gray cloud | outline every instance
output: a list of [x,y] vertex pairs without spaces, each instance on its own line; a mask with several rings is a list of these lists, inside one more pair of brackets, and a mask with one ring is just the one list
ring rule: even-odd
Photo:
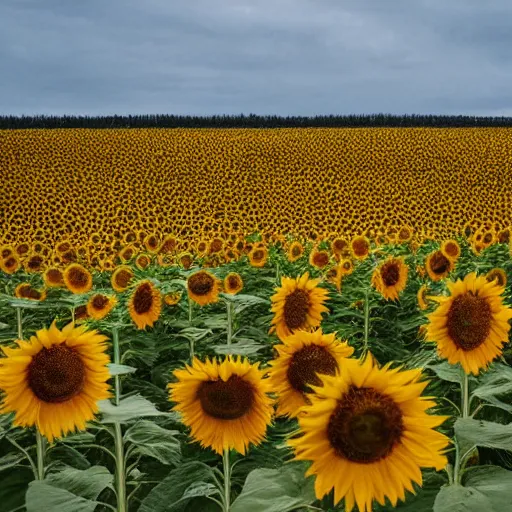
[[512,115],[512,52],[512,4],[508,1],[446,0],[241,0],[90,0],[82,2],[59,0],[0,0],[0,114],[126,114],[130,113],[227,114],[247,113],[293,115],[384,112],[489,115]]

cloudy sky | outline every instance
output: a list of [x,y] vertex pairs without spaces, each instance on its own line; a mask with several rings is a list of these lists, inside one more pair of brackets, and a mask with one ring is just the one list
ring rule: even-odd
[[506,0],[68,0],[0,0],[0,114],[107,114],[166,113],[202,115],[243,113],[300,115],[390,112],[486,115],[512,115],[512,1]]

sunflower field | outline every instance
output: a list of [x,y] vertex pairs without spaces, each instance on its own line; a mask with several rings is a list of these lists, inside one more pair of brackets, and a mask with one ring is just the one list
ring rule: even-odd
[[509,344],[512,315],[512,142],[510,129],[399,129],[364,129],[100,130],[0,130],[0,167],[4,179],[0,196],[0,512],[287,512],[326,511],[479,512],[508,510],[512,497],[512,351]]

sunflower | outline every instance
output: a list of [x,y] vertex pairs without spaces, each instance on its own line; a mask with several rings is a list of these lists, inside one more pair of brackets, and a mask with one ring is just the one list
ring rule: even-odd
[[135,256],[137,252],[136,248],[132,245],[131,244],[124,247],[119,251],[118,255],[119,259],[124,263],[127,263]]
[[482,368],[486,368],[494,358],[500,355],[502,347],[508,340],[508,333],[510,329],[509,321],[512,317],[512,309],[502,303],[501,295],[503,288],[496,285],[495,281],[488,282],[485,276],[478,276],[474,272],[469,274],[462,280],[446,283],[451,295],[447,297],[435,297],[436,301],[440,303],[436,310],[428,316],[428,339],[437,343],[438,353],[451,364],[460,363],[466,372],[477,375]]
[[411,241],[413,234],[413,230],[410,226],[406,225],[403,225],[403,226],[399,228],[397,235],[397,241],[400,243],[408,242]]
[[362,260],[367,258],[369,254],[370,248],[370,244],[368,238],[364,236],[355,236],[351,241],[350,245],[353,256],[357,259]]
[[45,264],[45,259],[41,254],[37,253],[31,253],[24,262],[24,267],[26,272],[31,273],[37,273],[41,272],[44,268]]
[[261,268],[265,265],[268,259],[268,249],[264,246],[256,246],[249,252],[248,256],[250,264],[254,267]]
[[341,259],[338,265],[339,269],[340,267],[340,272],[344,275],[351,275],[354,270],[354,265],[351,259]]
[[281,287],[276,288],[276,293],[271,297],[272,303],[271,311],[274,312],[274,317],[271,322],[272,326],[269,333],[276,331],[278,337],[283,340],[297,330],[308,330],[319,326],[322,320],[321,314],[329,310],[324,304],[328,295],[328,291],[317,286],[321,280],[317,279],[309,279],[309,274],[307,271],[305,274],[294,279],[282,276],[281,281]]
[[75,294],[81,294],[90,291],[92,287],[92,275],[86,268],[79,264],[73,263],[65,268],[63,275],[64,282],[69,291]]
[[456,262],[460,256],[461,252],[460,246],[456,240],[450,239],[444,241],[441,246],[440,250],[443,255],[454,262]]
[[165,295],[164,295],[163,299],[166,305],[173,306],[178,304],[181,299],[182,295],[182,292],[174,291],[176,292],[171,292]]
[[153,253],[157,252],[159,248],[160,244],[159,240],[156,234],[149,234],[144,238],[143,243],[147,251]]
[[506,274],[504,270],[500,268],[494,268],[488,272],[485,277],[486,277],[487,281],[495,281],[496,284],[501,287],[505,287],[507,283],[507,278]]
[[454,264],[453,260],[448,258],[439,250],[433,252],[428,255],[425,264],[426,270],[431,280],[436,281],[440,281],[445,277],[453,270]]
[[167,268],[171,266],[175,263],[175,257],[172,253],[159,253],[157,256],[157,261],[158,265],[164,268]]
[[393,257],[389,257],[374,270],[371,281],[372,286],[387,300],[398,300],[399,293],[405,289],[408,275],[408,268],[402,257],[397,258]]
[[285,415],[296,416],[300,408],[309,403],[308,393],[312,391],[311,386],[321,386],[321,382],[317,374],[334,375],[342,368],[344,359],[351,356],[353,352],[353,348],[338,340],[335,333],[329,334],[323,334],[321,328],[313,332],[299,331],[285,339],[282,343],[274,346],[280,356],[269,363],[273,367],[269,372],[271,389],[278,394],[279,398],[277,410],[277,415]]
[[99,293],[92,295],[86,305],[88,316],[96,320],[100,320],[106,317],[115,306],[117,302],[116,296],[109,296]]
[[427,309],[428,309],[429,305],[428,302],[428,298],[426,294],[428,290],[427,284],[423,284],[419,289],[417,293],[417,299],[419,308],[423,311]]
[[336,265],[328,270],[327,274],[326,272],[327,281],[335,285],[337,291],[341,293],[342,280],[344,275],[339,265]]
[[151,257],[147,254],[140,254],[136,257],[135,261],[135,265],[139,270],[143,270],[147,268],[151,263]]
[[7,357],[0,359],[0,387],[5,393],[0,411],[4,413],[15,412],[14,425],[24,427],[35,426],[51,442],[77,429],[84,430],[87,422],[93,419],[98,410],[97,401],[109,398],[109,386],[107,382],[110,376],[107,366],[110,357],[105,353],[107,348],[106,337],[94,331],[87,331],[85,327],[75,327],[71,323],[60,331],[53,322],[50,328],[40,330],[27,341],[17,340],[17,348],[2,348]]
[[177,258],[180,265],[185,269],[190,269],[194,262],[194,259],[192,254],[188,252],[182,252]]
[[147,326],[152,327],[154,323],[160,316],[162,304],[162,299],[159,290],[149,280],[145,280],[138,283],[131,295],[128,303],[128,307],[130,316],[139,329],[143,329]]
[[298,415],[299,425],[302,435],[287,442],[295,449],[295,459],[313,461],[305,476],[316,475],[315,486],[316,497],[320,499],[334,488],[334,499],[335,505],[345,498],[345,511],[350,512],[357,505],[360,512],[371,512],[373,499],[385,506],[386,497],[395,507],[398,500],[405,500],[405,491],[414,492],[413,483],[422,484],[421,468],[433,467],[439,471],[447,465],[447,457],[443,454],[450,440],[434,429],[442,424],[448,417],[428,415],[427,411],[437,403],[421,395],[429,381],[420,381],[421,370],[400,371],[389,367],[378,368],[370,355],[362,362],[350,359],[344,360],[341,372],[334,376],[320,376],[322,387],[314,387],[315,395],[310,396],[311,404],[304,407]]
[[13,274],[18,271],[21,265],[20,261],[17,255],[14,254],[4,259],[0,259],[0,269],[7,274]]
[[309,261],[310,265],[318,269],[322,269],[326,267],[329,263],[330,257],[329,259],[329,254],[326,250],[321,250],[313,249],[309,256]]
[[187,281],[188,297],[201,306],[213,303],[218,302],[219,282],[215,276],[209,272],[204,270],[201,270],[189,276]]
[[342,257],[347,257],[350,253],[350,244],[343,238],[337,237],[332,241],[331,246],[331,252],[335,255]]
[[134,276],[132,269],[128,266],[124,265],[119,265],[114,271],[111,278],[111,284],[114,290],[118,292],[122,292],[126,290]]
[[80,324],[84,322],[90,318],[87,309],[87,305],[85,304],[86,305],[81,305],[75,308],[73,317],[76,323]]
[[0,259],[5,259],[14,255],[15,255],[15,251],[13,247],[10,245],[3,245],[1,246],[0,247]]
[[304,248],[302,244],[298,241],[293,241],[290,245],[287,252],[287,257],[288,261],[293,263],[294,262],[301,258],[304,253]]
[[208,249],[208,253],[211,255],[212,254],[217,254],[221,252],[224,246],[225,242],[221,237],[214,237],[210,242]]
[[252,365],[245,359],[228,357],[219,364],[217,360],[202,362],[195,357],[191,365],[173,372],[178,381],[168,385],[170,392],[170,400],[176,403],[174,410],[180,412],[183,423],[191,428],[191,436],[204,447],[210,447],[220,455],[225,450],[233,449],[244,455],[250,444],[258,445],[264,439],[267,427],[270,424],[273,410],[272,399],[266,394],[270,392],[268,379],[263,379],[264,371],[259,369],[259,363]]
[[21,283],[16,286],[15,291],[15,297],[18,298],[41,301],[45,300],[46,296],[46,290],[39,290],[35,289],[28,283]]
[[209,246],[208,242],[205,240],[199,240],[196,245],[196,249],[195,247],[196,252],[199,257],[203,257],[206,256],[207,252],[208,252]]
[[64,277],[62,270],[56,267],[49,267],[43,274],[43,279],[46,286],[50,288],[56,288],[65,286]]
[[237,272],[231,272],[224,277],[223,286],[224,293],[230,294],[234,295],[240,292],[243,288],[244,284],[242,278]]
[[29,244],[25,242],[20,242],[22,243],[17,244],[15,248],[15,250],[16,254],[20,257],[24,257],[25,256],[29,253],[30,249],[30,245]]
[[173,234],[165,236],[158,252],[165,254],[169,254],[175,251],[178,243],[178,240]]

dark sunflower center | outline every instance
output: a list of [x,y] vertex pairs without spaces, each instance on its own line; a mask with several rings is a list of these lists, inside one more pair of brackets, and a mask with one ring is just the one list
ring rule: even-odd
[[329,262],[329,258],[328,254],[322,251],[315,254],[313,259],[316,266],[321,267],[325,267]]
[[384,284],[389,287],[394,286],[399,281],[400,275],[399,269],[397,263],[388,263],[384,264],[381,270],[381,274]]
[[228,285],[229,289],[236,289],[238,288],[240,284],[239,279],[237,276],[229,276],[228,281]]
[[368,246],[366,242],[362,240],[358,240],[353,243],[353,247],[354,253],[358,256],[362,256],[368,253]]
[[63,278],[62,273],[60,270],[56,269],[50,269],[47,273],[48,280],[52,283],[59,284],[63,282]]
[[28,262],[28,267],[31,269],[39,269],[41,266],[43,262],[43,258],[40,256],[34,256],[30,258]]
[[310,304],[309,293],[301,289],[296,289],[286,297],[284,307],[284,319],[288,328],[291,329],[297,329],[304,325],[306,322]]
[[37,290],[33,289],[30,287],[29,287],[26,293],[26,297],[32,299],[37,300],[41,299],[41,293]]
[[371,388],[359,388],[352,386],[339,402],[329,421],[327,432],[328,439],[338,455],[354,462],[363,463],[373,463],[387,456],[399,441],[404,429],[401,409],[391,398]]
[[33,358],[28,368],[28,382],[31,389],[38,398],[44,402],[59,403],[69,400],[82,391],[85,379],[85,366],[79,354],[69,347],[62,345],[57,345],[48,349],[44,348],[37,354]]
[[439,251],[436,251],[432,257],[430,261],[430,267],[433,273],[438,275],[443,274],[448,271],[450,267],[450,260]]
[[72,268],[69,272],[68,277],[73,286],[78,287],[82,287],[86,286],[88,281],[88,277],[87,274],[80,269],[78,268]]
[[199,273],[193,275],[189,277],[188,284],[189,288],[194,294],[199,296],[206,295],[212,291],[214,285],[214,281],[213,277],[206,273]]
[[492,240],[492,234],[488,233],[484,236],[483,241],[484,243],[489,244]]
[[487,279],[489,282],[494,281],[496,281],[497,285],[500,286],[504,286],[506,283],[506,278],[501,272],[497,271],[493,271],[488,275]]
[[80,305],[82,306],[78,306],[75,310],[75,319],[87,319],[88,317],[88,315],[86,305]]
[[10,257],[5,260],[4,261],[4,265],[9,269],[14,268],[16,265],[17,261],[14,257]]
[[151,287],[149,283],[142,283],[136,290],[134,294],[133,302],[134,308],[137,314],[144,314],[150,311],[153,304],[153,295]]
[[445,245],[445,250],[447,254],[453,257],[458,255],[459,251],[458,246],[453,243],[449,243]]
[[232,420],[244,416],[252,407],[254,400],[254,391],[251,385],[239,376],[233,375],[226,381],[219,380],[203,382],[198,389],[197,396],[205,413],[215,418],[220,419]]
[[92,303],[93,307],[98,310],[101,310],[108,304],[109,300],[106,296],[102,295],[97,295],[93,297]]
[[295,258],[296,257],[300,256],[301,252],[301,247],[297,246],[299,245],[294,245],[292,249],[292,254]]
[[336,240],[333,245],[334,245],[334,249],[338,252],[341,252],[347,249],[347,243],[344,241],[340,240]]
[[322,383],[317,373],[325,375],[335,375],[338,366],[336,360],[325,347],[314,345],[308,345],[296,352],[292,357],[287,372],[287,376],[288,380],[294,389],[301,392],[312,392],[310,386],[320,386]]
[[492,316],[491,305],[484,299],[470,292],[457,296],[453,301],[447,316],[447,324],[448,334],[457,346],[459,348],[465,351],[469,351],[478,347],[484,343],[491,330]]
[[253,253],[253,260],[258,261],[263,259],[265,254],[263,250],[255,250]]
[[132,279],[133,275],[130,271],[123,269],[117,273],[115,278],[116,282],[116,283],[119,287],[124,288],[128,286],[130,280]]
[[148,247],[149,247],[152,249],[156,248],[158,245],[158,240],[153,236],[152,236],[148,238],[147,243]]
[[4,259],[10,257],[12,254],[12,250],[8,248],[2,250],[1,255],[2,259]]

